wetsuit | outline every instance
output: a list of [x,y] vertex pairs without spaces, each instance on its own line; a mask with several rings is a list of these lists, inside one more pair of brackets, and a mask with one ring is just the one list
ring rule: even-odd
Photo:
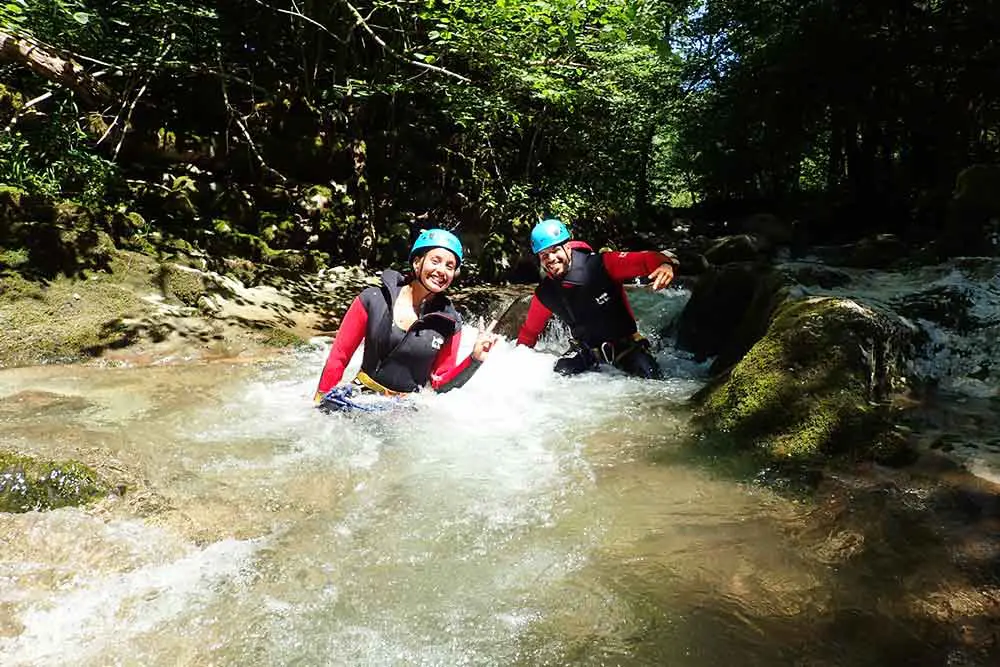
[[447,297],[438,293],[423,302],[416,321],[405,332],[393,323],[393,309],[401,289],[407,280],[395,270],[385,270],[382,275],[382,285],[365,288],[353,302],[345,315],[331,348],[320,379],[317,395],[325,394],[341,381],[345,369],[361,342],[365,341],[361,370],[376,384],[394,393],[415,392],[428,383],[440,393],[464,385],[481,364],[470,356],[456,365],[461,336],[462,319]]
[[557,361],[554,370],[569,375],[596,368],[601,362],[610,363],[629,374],[650,378],[662,378],[662,372],[649,350],[648,342],[638,334],[635,319],[623,287],[625,281],[646,276],[663,263],[672,262],[666,255],[655,251],[594,253],[585,243],[571,241],[566,246],[572,257],[569,270],[562,278],[545,277],[535,291],[525,321],[518,334],[518,344],[533,348],[553,313],[569,326],[575,344],[567,355]]

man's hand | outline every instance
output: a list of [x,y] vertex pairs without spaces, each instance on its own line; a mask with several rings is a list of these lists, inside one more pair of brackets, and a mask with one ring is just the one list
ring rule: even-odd
[[667,287],[674,278],[674,267],[669,262],[665,262],[652,271],[648,277],[651,282],[651,288],[655,291]]

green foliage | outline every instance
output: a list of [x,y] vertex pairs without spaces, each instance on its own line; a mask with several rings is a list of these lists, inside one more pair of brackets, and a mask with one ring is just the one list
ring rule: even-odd
[[1000,52],[995,36],[997,7],[987,0],[947,3],[850,2],[846,0],[788,0],[766,3],[731,0],[706,4],[675,27],[674,38],[685,58],[684,86],[688,92],[678,119],[677,149],[672,158],[675,172],[687,174],[702,197],[778,204],[813,200],[823,207],[840,206],[853,213],[837,227],[863,232],[866,225],[906,224],[913,208],[946,197],[957,173],[970,163],[1000,160],[1000,93],[993,83]]
[[108,87],[114,99],[105,109],[85,109],[73,86],[56,76],[44,77],[12,61],[0,66],[0,178],[31,193],[119,207],[142,214],[151,233],[263,258],[283,249],[352,262],[398,262],[416,230],[433,222],[474,238],[483,276],[502,278],[524,245],[524,225],[549,214],[567,218],[596,243],[622,242],[654,226],[663,208],[713,200],[756,202],[877,202],[906,211],[915,202],[946,202],[956,173],[972,162],[986,164],[1000,157],[1000,87],[990,85],[999,55],[989,2],[907,4],[809,0],[696,2],[689,0],[398,0],[339,3],[240,0],[218,4],[181,0],[98,2],[94,0],[10,0],[0,5],[0,27],[75,59],[74,73],[85,71]]
[[[657,196],[649,185],[664,170],[653,140],[669,120],[680,61],[668,46],[666,28],[687,3],[568,1],[401,0],[356,5],[361,18],[347,4],[238,1],[209,9],[191,0],[102,3],[85,0],[14,1],[0,18],[16,32],[76,54],[90,72],[103,68],[106,82],[119,96],[118,107],[86,120],[61,87],[20,71],[15,86],[26,96],[55,92],[40,108],[57,120],[49,133],[21,119],[0,148],[0,162],[13,175],[12,182],[30,191],[96,201],[118,196],[169,234],[204,244],[210,239],[261,236],[275,248],[327,252],[346,260],[390,262],[404,254],[410,236],[427,220],[484,238],[486,273],[499,276],[519,252],[521,225],[555,211],[611,233],[618,221],[641,217]],[[163,155],[181,155],[198,169],[158,163],[137,149],[152,145]],[[303,206],[318,187],[332,190],[323,207]],[[131,193],[113,185],[116,172],[129,180]],[[271,198],[272,185],[284,182],[287,196]],[[212,220],[227,221],[221,233]],[[127,142],[117,142],[126,126]]]

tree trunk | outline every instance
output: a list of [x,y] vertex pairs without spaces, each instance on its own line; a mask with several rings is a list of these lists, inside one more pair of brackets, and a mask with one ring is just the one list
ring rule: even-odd
[[355,139],[351,144],[351,153],[353,158],[354,172],[354,196],[361,236],[358,240],[358,248],[360,263],[363,267],[367,267],[370,261],[374,259],[376,235],[374,224],[370,189],[366,178],[367,158],[367,149],[365,141],[360,139]]
[[60,55],[58,48],[0,30],[0,59],[23,65],[36,74],[76,94],[82,106],[89,110],[101,110],[115,101],[116,97],[110,88],[88,74],[81,65],[70,56]]
[[635,198],[634,200],[635,218],[633,225],[644,225],[650,218],[650,211],[649,166],[653,149],[653,142],[655,135],[655,126],[650,124],[642,134],[642,146],[637,167]]
[[844,165],[845,130],[843,116],[839,109],[831,108],[830,113],[830,130],[828,150],[828,158],[826,178],[826,189],[828,193],[833,193],[838,190],[842,180]]

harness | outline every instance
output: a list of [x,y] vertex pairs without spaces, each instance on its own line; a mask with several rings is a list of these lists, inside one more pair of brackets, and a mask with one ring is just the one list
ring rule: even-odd
[[594,347],[590,347],[581,341],[573,340],[573,347],[588,355],[597,363],[605,363],[611,365],[615,365],[621,360],[638,349],[649,349],[650,345],[648,340],[637,332],[628,337],[605,341]]
[[384,396],[404,396],[407,392],[399,392],[388,389],[369,376],[365,371],[361,370],[357,374],[352,383],[362,390],[366,389]]
[[621,284],[612,280],[605,269],[601,254],[573,249],[570,270],[560,279],[548,277],[541,282],[535,293],[540,302],[567,324],[574,338],[589,347],[598,347],[605,341],[619,342],[630,338],[638,329],[629,307]]
[[333,388],[323,396],[318,406],[320,410],[326,413],[359,411],[364,412],[380,412],[388,410],[394,407],[392,403],[366,405],[357,402],[352,398],[355,394],[355,387],[351,385],[342,385]]

